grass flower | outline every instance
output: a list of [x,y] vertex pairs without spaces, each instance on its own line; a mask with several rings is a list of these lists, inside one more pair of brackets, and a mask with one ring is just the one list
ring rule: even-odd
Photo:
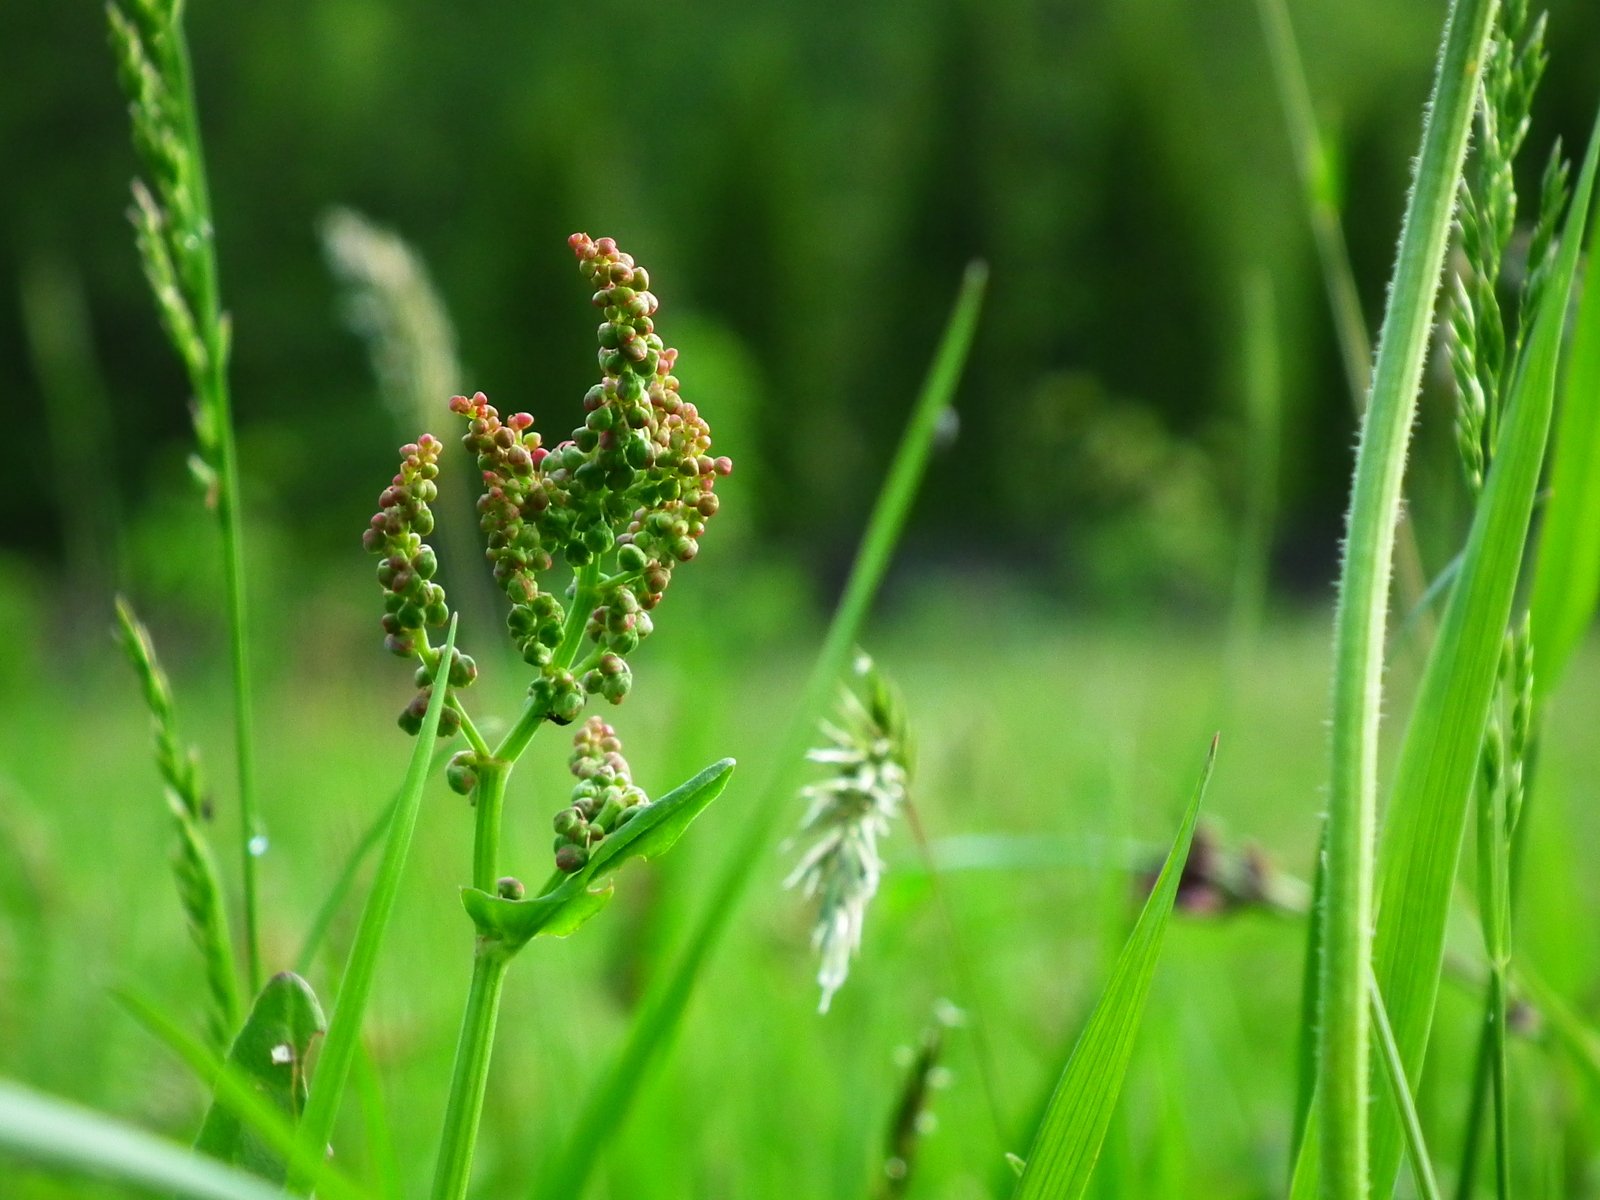
[[825,721],[820,725],[827,743],[807,752],[809,761],[828,767],[828,775],[801,790],[809,805],[799,831],[810,843],[786,881],[785,887],[801,886],[806,896],[819,900],[812,940],[821,957],[817,980],[822,990],[819,1011],[827,1012],[833,996],[846,979],[851,959],[860,947],[867,906],[875,895],[884,869],[878,846],[906,801],[910,770],[910,747],[900,698],[867,654],[860,653],[855,663],[853,685],[842,690],[837,723]]

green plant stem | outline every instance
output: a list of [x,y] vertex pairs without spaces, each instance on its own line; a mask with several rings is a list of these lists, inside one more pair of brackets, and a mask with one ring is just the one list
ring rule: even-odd
[[1481,1137],[1482,1114],[1490,1090],[1491,1058],[1493,1037],[1491,1001],[1485,996],[1485,1014],[1480,1023],[1479,1039],[1475,1055],[1470,1097],[1464,1129],[1456,1194],[1457,1200],[1470,1200],[1475,1188],[1478,1154]]
[[234,699],[234,730],[240,813],[240,843],[246,973],[252,995],[261,988],[257,893],[258,838],[265,838],[255,792],[252,697],[243,542],[241,489],[228,383],[229,333],[221,308],[208,181],[205,169],[190,56],[180,17],[175,17],[171,32],[183,94],[182,114],[195,210],[205,252],[198,257],[201,264],[196,319],[206,351],[206,362],[193,380],[201,410],[207,413],[215,450],[216,506],[222,543],[225,590]]
[[1507,884],[1508,848],[1506,839],[1504,789],[1497,783],[1479,788],[1477,838],[1480,913],[1488,971],[1485,1020],[1489,1073],[1492,1086],[1497,1197],[1501,1200],[1510,1200],[1510,1140],[1507,1046],[1507,972],[1510,958]]
[[[505,973],[515,951],[480,937],[476,945],[472,981],[458,1042],[433,1191],[434,1197],[462,1197],[466,1193],[485,1091]],[[547,716],[530,701],[497,749],[479,766],[472,871],[472,886],[491,895],[496,892],[504,800],[510,772]],[[599,565],[594,562],[578,570],[561,640],[553,661],[558,670],[567,670],[579,652],[599,588]]]
[[504,799],[512,763],[499,759],[492,759],[480,764],[475,799],[475,829],[472,880],[474,887],[493,894],[498,876],[498,859]]
[[1367,981],[1371,963],[1379,723],[1390,578],[1406,455],[1443,258],[1495,0],[1453,0],[1415,178],[1400,241],[1396,268],[1358,448],[1336,620],[1324,954],[1320,978],[1320,1067],[1323,1194],[1331,1200],[1363,1200],[1368,1194],[1369,1051],[1370,1027]]
[[1408,1152],[1418,1193],[1424,1200],[1441,1200],[1441,1192],[1433,1171],[1420,1120],[1407,1081],[1403,1064],[1376,980],[1369,976],[1369,986],[1374,1032],[1382,1066],[1400,1115]]
[[459,1041],[432,1192],[433,1200],[459,1200],[466,1195],[488,1076],[501,992],[511,955],[498,944],[480,939]]

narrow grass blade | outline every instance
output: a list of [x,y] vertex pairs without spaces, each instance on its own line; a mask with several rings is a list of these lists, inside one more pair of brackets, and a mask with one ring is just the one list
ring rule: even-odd
[[1270,277],[1262,270],[1247,275],[1242,291],[1243,333],[1243,393],[1245,402],[1246,448],[1244,464],[1249,482],[1242,514],[1231,617],[1230,668],[1235,675],[1245,669],[1244,652],[1259,635],[1269,589],[1269,573],[1277,500],[1279,445],[1281,438],[1281,377],[1278,352],[1278,319]]
[[1317,1077],[1317,1031],[1320,972],[1326,897],[1325,882],[1326,822],[1319,831],[1310,911],[1307,916],[1306,947],[1302,964],[1300,1009],[1297,1028],[1296,1087],[1294,1114],[1290,1146],[1290,1169],[1297,1170],[1313,1117]]
[[[1285,0],[1257,0],[1257,7],[1280,108],[1292,150],[1298,183],[1315,246],[1354,413],[1361,415],[1367,403],[1372,373],[1371,345],[1341,219],[1334,158],[1316,122],[1306,73]],[[1400,596],[1414,607],[1428,582],[1413,528],[1408,522],[1398,529],[1394,565]],[[1419,614],[1420,632],[1431,633],[1431,621],[1425,608]],[[1403,635],[1410,632],[1409,624],[1398,631]]]
[[1379,1060],[1401,1118],[1407,1152],[1418,1194],[1424,1200],[1441,1200],[1441,1192],[1434,1174],[1419,1118],[1380,992],[1375,981],[1369,981],[1375,1039],[1379,1050]]
[[976,262],[967,269],[957,301],[883,487],[876,502],[844,592],[768,780],[756,794],[754,810],[744,817],[744,836],[734,848],[708,902],[677,958],[653,980],[620,1048],[586,1098],[574,1127],[577,1133],[535,1186],[532,1194],[557,1200],[579,1200],[596,1162],[590,1131],[601,1127],[614,1132],[625,1122],[632,1100],[653,1060],[671,1044],[701,968],[718,944],[784,814],[790,784],[803,761],[815,724],[844,670],[889,563],[925,471],[939,425],[952,400],[973,340],[987,280],[987,267]]
[[1198,783],[1168,857],[1120,955],[1106,987],[1077,1042],[1035,1134],[1013,1200],[1078,1200],[1085,1192],[1116,1105],[1207,785],[1215,762],[1217,739],[1213,739]]
[[725,789],[735,766],[733,759],[722,759],[645,808],[617,832],[608,835],[586,865],[541,897],[515,901],[470,888],[462,889],[463,902],[481,937],[496,939],[512,952],[536,935],[568,936],[595,914],[612,896],[611,878],[630,858],[654,858],[668,851],[688,827]]
[[[1558,684],[1595,613],[1600,594],[1600,285],[1591,277],[1584,289],[1566,365],[1566,375],[1554,429],[1549,501],[1546,506],[1534,571],[1530,606],[1538,659],[1534,683],[1538,699],[1549,695]],[[1600,226],[1598,222],[1589,232],[1588,257],[1592,273],[1600,262]]]
[[1257,0],[1257,9],[1267,47],[1270,65],[1291,147],[1309,225],[1314,238],[1348,384],[1355,409],[1359,411],[1365,402],[1371,367],[1370,343],[1340,218],[1332,160],[1316,122],[1303,62],[1298,50],[1285,0]]
[[282,1200],[280,1188],[126,1124],[8,1082],[0,1081],[0,1153],[75,1176],[97,1177],[190,1200]]
[[1331,771],[1327,836],[1326,914],[1319,1011],[1319,1077],[1325,1194],[1345,1200],[1364,1200],[1368,1193],[1369,1011],[1366,989],[1371,960],[1379,729],[1391,570],[1407,451],[1424,360],[1431,336],[1433,310],[1495,0],[1453,0],[1404,224],[1356,459],[1335,627]]
[[[398,792],[376,815],[351,848],[339,873],[313,918],[295,960],[294,972],[303,975],[310,973],[316,956],[356,880],[365,860],[381,843],[402,793]],[[429,763],[428,772],[430,778],[451,756],[454,744],[448,743],[434,751]]]
[[[253,1175],[282,1184],[284,1162],[314,1181],[316,1193],[325,1200],[358,1200],[364,1193],[325,1157],[299,1144],[290,1114],[267,1093],[278,1082],[270,1078],[264,1081],[235,1061],[224,1061],[147,998],[129,989],[118,989],[113,996],[133,1018],[177,1056],[215,1097],[206,1122],[221,1111],[232,1117],[243,1135],[251,1139],[256,1160],[270,1163],[268,1175],[257,1171],[253,1162],[217,1153],[200,1142],[207,1138],[204,1128],[195,1149],[213,1159],[251,1170]],[[264,995],[273,990],[279,976],[269,982]]]
[[[362,1020],[374,977],[378,953],[386,933],[417,820],[431,753],[448,691],[448,681],[443,672],[435,683],[421,729],[416,737],[404,786],[388,827],[384,852],[369,894],[342,979],[326,1041],[320,1055],[300,1128],[302,1144],[320,1151],[328,1144],[349,1072],[357,1052]],[[455,646],[456,623],[453,617],[440,662],[450,662]]]

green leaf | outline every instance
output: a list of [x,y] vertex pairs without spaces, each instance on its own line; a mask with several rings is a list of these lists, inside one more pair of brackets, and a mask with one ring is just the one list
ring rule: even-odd
[[[292,1121],[297,1120],[306,1102],[306,1059],[312,1040],[326,1030],[326,1021],[315,994],[304,979],[287,971],[271,978],[257,998],[225,1061],[248,1080],[257,1094]],[[287,1173],[281,1151],[269,1145],[218,1098],[211,1104],[194,1147],[210,1157],[239,1165],[264,1178],[283,1182]]]
[[1038,1127],[1013,1200],[1077,1200],[1086,1189],[1116,1105],[1207,785],[1215,762],[1217,741],[1214,737],[1198,784],[1163,868],[1114,967],[1111,978],[1077,1042]]
[[[282,975],[269,982],[256,1008],[267,1010],[257,1028],[263,1034],[281,1033],[291,1046],[290,1064],[271,1063],[273,1049],[267,1047],[268,1070],[262,1073],[249,1065],[260,1057],[248,1052],[225,1061],[146,997],[129,989],[117,989],[111,994],[138,1022],[168,1047],[213,1094],[213,1106],[196,1148],[218,1156],[245,1145],[247,1158],[231,1160],[277,1181],[285,1177],[283,1163],[314,1181],[316,1194],[324,1200],[355,1200],[363,1194],[321,1151],[298,1143],[294,1123],[304,1088],[290,1086],[289,1097],[299,1096],[291,1110],[279,1103],[285,1094],[278,1077],[286,1065],[292,1065],[297,1076],[314,1029],[320,1031],[322,1020],[320,1008],[304,981],[288,983]],[[216,1113],[227,1117],[238,1134],[230,1146],[208,1147],[204,1143]]]
[[282,1200],[281,1188],[157,1137],[135,1127],[4,1081],[0,1081],[0,1151],[66,1174],[102,1178],[191,1200]]
[[1370,1020],[1367,991],[1372,952],[1379,731],[1390,586],[1406,459],[1424,361],[1432,335],[1434,307],[1495,0],[1453,0],[1401,236],[1357,451],[1335,623],[1330,775],[1318,1047],[1322,1156],[1328,1194],[1346,1200],[1363,1200],[1368,1194],[1368,1127],[1370,1103]]
[[729,851],[722,874],[678,957],[651,983],[623,1043],[583,1103],[573,1136],[557,1159],[542,1171],[531,1192],[555,1200],[580,1200],[597,1160],[589,1131],[602,1127],[614,1134],[624,1125],[634,1096],[653,1061],[671,1044],[703,965],[719,943],[773,837],[817,720],[844,670],[888,566],[923,477],[939,427],[954,398],[976,330],[988,276],[987,266],[976,261],[967,268],[955,305],[887,477],[876,502],[841,599],[771,770],[742,821],[745,835]]
[[[432,691],[422,726],[415,739],[406,778],[389,823],[384,851],[352,946],[300,1127],[301,1144],[319,1151],[328,1145],[347,1079],[358,1048],[365,1008],[371,991],[378,956],[391,917],[416,824],[434,742],[449,688],[443,671]],[[453,616],[440,662],[449,662],[455,646],[456,620]],[[290,1182],[303,1190],[305,1181],[297,1172]]]
[[724,790],[736,763],[731,759],[722,759],[642,810],[618,831],[608,836],[585,866],[542,897],[518,901],[492,896],[476,888],[463,888],[463,903],[482,937],[500,941],[508,951],[515,951],[536,935],[568,936],[605,906],[612,894],[611,877],[632,857],[654,858],[668,851],[693,821]]
[[[1381,858],[1379,919],[1373,953],[1374,969],[1413,1090],[1423,1067],[1443,961],[1445,928],[1485,725],[1496,685],[1500,656],[1523,558],[1549,429],[1562,331],[1590,202],[1600,147],[1600,125],[1597,121],[1570,209],[1558,257],[1516,374],[1490,473],[1463,553],[1461,569],[1422,678],[1401,750]],[[1401,1132],[1392,1106],[1376,1105],[1373,1111],[1373,1183],[1376,1194],[1388,1195],[1399,1167]]]
[[[1591,279],[1583,291],[1567,362],[1563,392],[1556,419],[1549,484],[1550,494],[1541,531],[1531,593],[1531,619],[1536,655],[1534,686],[1539,698],[1552,694],[1592,620],[1600,597],[1600,287]],[[1591,264],[1600,263],[1600,225],[1590,229],[1587,258]]]

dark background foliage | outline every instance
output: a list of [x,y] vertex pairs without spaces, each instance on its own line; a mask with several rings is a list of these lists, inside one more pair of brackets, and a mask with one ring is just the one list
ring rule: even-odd
[[[966,259],[992,262],[992,297],[961,401],[961,429],[922,500],[911,544],[924,560],[1015,569],[1090,596],[1205,598],[1226,575],[1229,520],[1240,487],[1240,282],[1253,267],[1270,272],[1281,320],[1285,419],[1278,580],[1321,591],[1330,578],[1354,428],[1250,0],[934,0],[768,6],[717,1],[625,7],[321,0],[231,6],[196,0],[189,17],[214,188],[225,299],[236,321],[235,403],[255,520],[286,535],[268,541],[299,562],[349,556],[398,441],[357,342],[343,326],[315,228],[331,205],[352,205],[411,239],[427,261],[459,327],[465,389],[535,413],[548,436],[569,429],[591,375],[591,313],[563,240],[574,228],[614,235],[654,271],[666,337],[686,350],[680,374],[740,463],[741,504],[776,550],[802,545],[826,559],[846,553],[920,379]],[[123,215],[134,163],[98,4],[12,2],[0,14],[0,135],[9,169],[0,209],[0,379],[8,468],[0,477],[3,563],[53,572],[75,506],[82,526],[127,517],[123,571],[161,578],[189,445],[182,376],[158,332]],[[1300,0],[1292,6],[1320,115],[1338,147],[1349,237],[1368,313],[1380,306],[1443,0]],[[1600,7],[1563,0],[1551,6],[1555,54],[1531,145],[1580,141],[1591,117]],[[43,280],[82,302],[80,372],[51,385],[25,337],[20,294]],[[1423,442],[1448,425],[1443,390],[1425,408]]]

